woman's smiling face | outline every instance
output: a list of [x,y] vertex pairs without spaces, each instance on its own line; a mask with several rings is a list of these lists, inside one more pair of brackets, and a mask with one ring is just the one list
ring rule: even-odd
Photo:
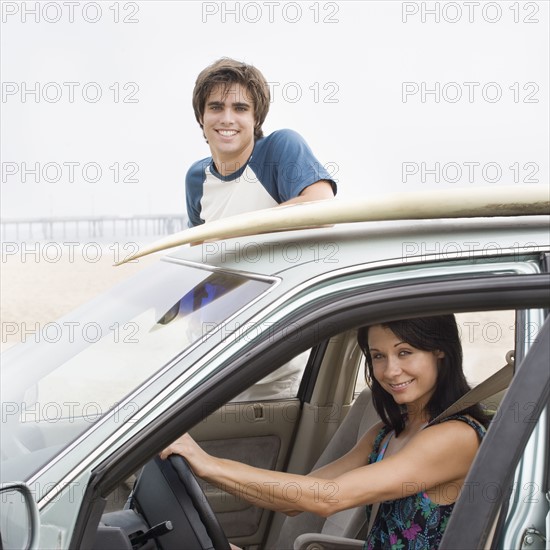
[[417,410],[423,410],[429,401],[435,389],[438,373],[438,360],[444,356],[443,352],[427,351],[420,350],[401,340],[388,328],[376,324],[368,329],[368,340],[369,350],[372,358],[373,374],[384,390],[390,394],[398,404],[419,407]]

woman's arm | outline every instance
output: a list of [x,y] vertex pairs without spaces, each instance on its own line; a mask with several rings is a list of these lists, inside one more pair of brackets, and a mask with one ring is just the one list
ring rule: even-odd
[[205,452],[188,434],[185,434],[160,453],[161,458],[165,459],[171,454],[180,454],[188,460],[195,474],[222,489],[255,505],[291,515],[307,510],[321,514],[321,504],[335,504],[338,488],[334,480],[293,474],[257,468],[235,461],[213,457]]
[[[450,421],[421,431],[400,451],[375,464],[358,466],[348,471],[341,472],[341,466],[358,462],[361,442],[345,457],[336,462],[339,473],[330,465],[307,476],[260,469],[233,461],[209,456],[186,434],[161,453],[162,459],[175,452],[187,458],[196,474],[226,491],[261,507],[289,514],[307,511],[326,517],[341,510],[367,504],[400,498],[422,491],[430,490],[439,485],[455,481],[461,484],[468,471],[478,447],[476,431],[460,421]],[[323,477],[332,471],[337,475]]]
[[383,425],[380,421],[366,432],[352,449],[347,453],[338,459],[326,465],[311,472],[308,476],[312,476],[327,479],[338,477],[338,476],[367,464],[369,456],[373,449],[374,442]]
[[[382,427],[383,423],[379,422],[366,432],[359,441],[348,453],[336,460],[312,472],[304,477],[310,477],[328,480],[335,478],[344,473],[366,465],[376,437]],[[206,474],[201,473],[201,464],[206,464],[212,457],[205,452],[188,434],[184,434],[161,453],[161,458],[166,459],[171,453],[179,454],[187,458],[196,474],[206,479]],[[243,487],[239,489],[234,483],[232,491],[230,486],[224,485],[213,479],[207,480],[228,492],[247,499],[248,494]],[[303,511],[292,507],[287,507],[283,509],[276,509],[289,515],[295,515]],[[233,461],[224,461],[225,467],[233,468],[246,465]],[[285,493],[292,501],[293,497],[289,493],[290,485]],[[264,474],[272,471],[259,469]],[[314,492],[319,490],[317,486],[313,486]],[[264,507],[269,507],[264,504],[254,503]],[[269,493],[270,486],[266,485]]]

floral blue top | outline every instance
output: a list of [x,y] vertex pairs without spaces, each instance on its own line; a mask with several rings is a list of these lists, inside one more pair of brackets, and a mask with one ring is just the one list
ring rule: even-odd
[[[419,493],[400,499],[380,503],[376,519],[364,545],[364,550],[436,550],[439,546],[455,503],[440,505],[432,502],[424,491]],[[382,460],[392,433],[381,450],[380,444],[391,431],[389,427],[384,426],[377,435],[369,459],[369,464]],[[468,417],[461,415],[453,415],[444,420],[460,420],[468,424],[475,429],[480,439],[485,435],[485,428]],[[369,504],[367,508],[367,522],[369,521],[372,508]]]

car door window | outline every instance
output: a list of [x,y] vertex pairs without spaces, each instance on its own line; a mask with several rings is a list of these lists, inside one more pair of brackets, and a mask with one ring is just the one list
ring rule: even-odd
[[[302,377],[312,349],[310,349],[298,355],[275,371],[248,388],[235,397],[232,401],[263,401],[277,399],[289,399],[297,397]],[[266,356],[266,361],[273,360]]]

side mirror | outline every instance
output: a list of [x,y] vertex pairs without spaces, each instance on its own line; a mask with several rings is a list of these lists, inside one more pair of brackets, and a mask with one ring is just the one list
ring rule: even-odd
[[0,550],[36,550],[38,543],[39,519],[38,509],[28,486],[22,482],[8,483],[0,485]]

